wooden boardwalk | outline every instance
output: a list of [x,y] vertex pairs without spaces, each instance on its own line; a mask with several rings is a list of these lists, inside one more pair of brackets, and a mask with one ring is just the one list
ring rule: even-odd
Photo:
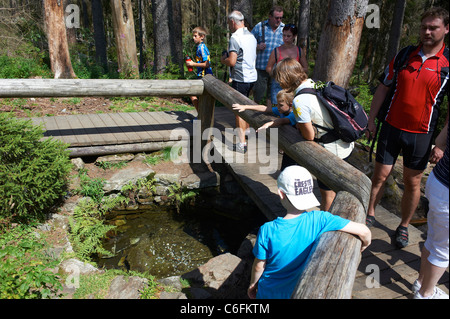
[[[71,148],[110,147],[112,151],[118,145],[124,145],[150,143],[166,143],[171,142],[170,133],[173,129],[181,127],[192,133],[192,121],[193,115],[185,112],[143,112],[139,113],[121,113],[77,115],[37,118],[32,119],[35,124],[43,123],[47,136],[52,136],[69,144]],[[402,250],[396,249],[391,242],[391,238],[400,221],[398,217],[379,206],[376,211],[377,223],[372,229],[373,240],[372,244],[363,254],[355,280],[352,297],[356,299],[385,299],[412,298],[410,289],[412,284],[417,277],[420,263],[420,250],[424,241],[424,234],[415,227],[410,226],[410,245]],[[241,186],[255,202],[268,219],[272,219],[284,215],[284,209],[279,202],[276,190],[276,180],[279,174],[279,170],[267,174],[261,173],[261,168],[267,167],[270,163],[261,163],[250,156],[249,164],[249,154],[243,155],[230,151],[229,146],[233,142],[228,140],[225,133],[220,137],[215,137],[213,141],[215,147],[223,157]],[[226,128],[234,128],[234,114],[223,107],[215,107],[215,127],[224,132]],[[441,281],[440,287],[448,293],[449,281],[448,268]],[[270,154],[270,144],[258,145],[265,150],[266,154]],[[277,158],[278,169],[281,164],[281,155],[277,153],[270,158]],[[315,190],[316,196],[321,197],[316,186]]]

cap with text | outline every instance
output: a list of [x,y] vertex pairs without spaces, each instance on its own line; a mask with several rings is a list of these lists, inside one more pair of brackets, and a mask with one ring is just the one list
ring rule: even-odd
[[288,199],[296,209],[305,210],[320,205],[320,204],[313,192],[314,183],[311,175],[308,170],[303,167],[297,165],[293,165],[286,168],[281,172],[277,180],[277,185],[280,190],[287,195]]

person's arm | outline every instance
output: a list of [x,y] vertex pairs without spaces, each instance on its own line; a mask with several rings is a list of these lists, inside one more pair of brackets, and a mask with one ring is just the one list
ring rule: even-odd
[[357,223],[352,221],[350,221],[347,225],[340,230],[341,231],[355,235],[359,237],[362,242],[361,248],[361,252],[363,251],[370,245],[371,241],[371,232],[369,228],[365,225],[361,223]]
[[229,52],[228,57],[226,54],[222,55],[221,60],[222,64],[223,64],[229,67],[234,67],[237,61],[237,53],[233,51],[231,52]]
[[257,284],[260,278],[264,271],[266,264],[266,260],[262,260],[255,258],[252,268],[251,279],[250,284],[248,290],[248,295],[250,299],[254,299],[256,298],[257,288]]
[[276,63],[275,57],[275,53],[276,47],[271,53],[267,64],[266,67],[266,71],[272,78],[272,72],[274,68],[275,63]]
[[368,119],[368,127],[369,133],[367,133],[373,136],[373,133],[374,135],[376,129],[375,120],[382,105],[390,89],[389,87],[381,83],[378,87],[376,91],[372,100]]
[[233,104],[232,106],[233,110],[235,110],[239,112],[242,112],[246,110],[251,110],[268,113],[272,113],[272,109],[271,108],[264,105],[247,105],[237,104]]
[[297,123],[296,126],[299,130],[302,136],[305,140],[312,141],[314,140],[316,131],[313,125],[312,126],[312,122],[309,122],[305,123]]
[[291,124],[291,122],[288,117],[283,117],[285,118],[278,118],[272,121],[266,123],[256,130],[256,132],[259,132],[261,130],[266,129],[270,127],[277,127],[283,125]]
[[210,65],[209,61],[202,62],[198,63],[191,61],[187,61],[185,62],[187,67],[196,67],[203,68],[205,69],[209,67]]
[[438,136],[436,137],[435,142],[435,146],[432,150],[430,156],[430,163],[434,164],[438,163],[441,158],[443,157],[445,148],[446,148],[446,143],[448,131],[448,121]]

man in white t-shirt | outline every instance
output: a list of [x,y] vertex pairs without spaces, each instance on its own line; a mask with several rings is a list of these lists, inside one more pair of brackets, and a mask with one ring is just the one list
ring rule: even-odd
[[[221,58],[221,62],[227,66],[231,67],[231,73],[230,77],[232,81],[232,87],[244,95],[248,97],[253,86],[257,79],[257,72],[255,67],[256,63],[256,50],[257,42],[253,34],[248,31],[244,24],[244,17],[240,11],[233,11],[228,18],[228,24],[232,35],[230,39],[228,52],[224,53]],[[242,119],[236,115],[236,125],[239,129],[239,134],[240,142],[236,146],[236,150],[242,153],[246,152],[247,147],[245,139],[245,130],[250,126]]]

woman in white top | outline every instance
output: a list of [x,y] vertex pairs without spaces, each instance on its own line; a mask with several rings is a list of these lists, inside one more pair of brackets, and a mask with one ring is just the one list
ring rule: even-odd
[[[316,96],[312,94],[302,94],[295,97],[293,101],[294,113],[297,120],[297,126],[304,139],[312,141],[319,138],[327,132],[313,125],[313,123],[324,127],[332,128],[332,120],[326,108],[321,104]],[[308,78],[301,65],[296,59],[287,58],[279,62],[274,72],[275,79],[283,89],[296,94],[305,88],[314,88],[314,81]],[[347,143],[341,140],[325,144],[319,143],[327,150],[339,157],[345,160],[349,157],[354,147],[354,143]],[[320,181],[318,181],[322,199],[321,204],[321,209],[327,211],[330,207],[335,197],[336,193],[329,188]]]

